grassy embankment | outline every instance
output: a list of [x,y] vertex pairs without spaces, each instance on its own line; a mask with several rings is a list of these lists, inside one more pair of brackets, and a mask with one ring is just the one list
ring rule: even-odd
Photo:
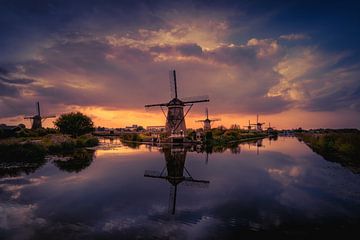
[[360,173],[360,131],[355,129],[344,129],[340,130],[324,130],[314,133],[310,132],[300,133],[297,134],[298,138],[303,141],[315,152],[322,156],[327,160],[337,162],[344,166],[348,168],[355,173]]
[[[256,139],[263,138],[267,136],[267,134],[263,132],[250,132],[245,130],[237,129],[225,129],[215,128],[205,133],[203,141],[205,144],[209,144],[215,146],[223,146],[238,142]],[[149,134],[128,133],[121,135],[121,139],[127,141],[139,142],[143,142],[150,141],[151,138]],[[196,142],[196,132],[192,130],[188,130],[186,134],[188,142]]]
[[24,129],[19,132],[14,136],[0,139],[0,162],[22,161],[21,160],[34,162],[43,160],[45,156],[50,154],[59,155],[70,153],[78,149],[86,147],[95,147],[99,142],[97,138],[89,134],[80,136],[75,138],[68,135],[61,134],[55,131],[42,129],[35,131]]
[[70,172],[78,172],[90,165],[93,157],[93,150],[86,149],[86,147],[92,147],[98,145],[99,142],[97,138],[89,134],[76,137],[71,137],[68,135],[61,134],[53,129],[40,129],[35,131],[27,129],[23,129],[20,131],[15,133],[11,136],[6,136],[2,135],[0,139],[0,177],[8,176],[13,177],[18,176],[23,173],[28,174],[34,172],[48,161],[47,155],[55,155],[58,157],[54,160],[54,164],[62,170]]

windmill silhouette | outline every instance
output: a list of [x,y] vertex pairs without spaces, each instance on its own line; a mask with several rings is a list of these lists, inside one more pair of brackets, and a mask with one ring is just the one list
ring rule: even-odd
[[41,116],[40,105],[40,103],[38,102],[36,102],[36,115],[32,116],[27,116],[23,118],[26,119],[30,119],[32,121],[32,125],[31,129],[37,129],[42,128],[42,122],[49,118],[54,118],[57,116],[53,115],[45,116]]
[[257,119],[255,124],[248,124],[251,125],[255,126],[255,130],[258,131],[262,131],[263,129],[262,130],[262,125],[266,124],[265,123],[265,122],[260,123],[259,120],[259,116],[257,113]]
[[252,124],[250,123],[250,119],[248,122],[248,125],[244,126],[248,131],[250,131],[252,127]]
[[174,215],[176,210],[177,191],[179,184],[187,186],[204,188],[208,187],[210,182],[206,180],[202,180],[194,179],[189,172],[185,167],[186,155],[187,150],[182,146],[181,145],[174,147],[164,146],[162,150],[163,150],[165,157],[166,165],[161,172],[145,170],[144,177],[163,179],[170,183],[169,204],[168,212]]
[[203,120],[198,120],[195,122],[201,122],[203,123],[203,127],[204,131],[208,131],[211,130],[211,123],[217,121],[221,121],[221,119],[219,118],[213,119],[209,119],[208,108],[205,109],[205,114],[206,118]]
[[[186,130],[185,118],[195,103],[209,102],[208,96],[195,97],[189,98],[183,98],[181,101],[178,97],[176,71],[174,70],[170,72],[170,85],[171,99],[168,103],[151,104],[145,105],[145,108],[156,107],[160,107],[166,119],[166,123],[165,127],[167,135],[171,137],[171,142],[177,139],[181,142],[184,137],[184,134]],[[189,107],[184,115],[184,107]],[[165,114],[164,107],[168,108],[167,114]]]
[[267,129],[267,132],[270,140],[271,139],[277,140],[278,134],[278,133],[275,129],[275,127],[272,127],[270,123],[269,121],[269,125]]

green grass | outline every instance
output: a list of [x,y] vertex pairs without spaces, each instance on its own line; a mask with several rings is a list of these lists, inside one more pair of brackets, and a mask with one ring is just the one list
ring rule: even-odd
[[298,138],[303,141],[315,152],[321,155],[326,159],[332,161],[338,162],[345,166],[349,168],[356,173],[360,173],[360,131],[356,130],[351,131],[347,130],[328,130],[318,133],[299,133]]
[[60,134],[50,134],[40,137],[41,136],[31,137],[21,137],[2,139],[0,142],[0,159],[3,161],[10,161],[13,159],[17,160],[22,159],[28,159],[32,161],[40,158],[44,158],[46,154],[54,154],[66,152],[71,152],[75,150],[80,148],[91,147],[97,146],[99,142],[97,138],[91,135],[85,135],[75,138],[66,135]]

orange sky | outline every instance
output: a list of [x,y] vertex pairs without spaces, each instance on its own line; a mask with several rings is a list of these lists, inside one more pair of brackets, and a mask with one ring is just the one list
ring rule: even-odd
[[[259,120],[261,122],[265,122],[267,127],[269,123],[278,129],[289,129],[301,127],[305,129],[316,128],[342,128],[344,123],[351,126],[359,127],[360,120],[360,116],[347,111],[339,112],[306,112],[298,110],[292,110],[281,113],[266,115],[260,115]],[[70,111],[80,111],[90,116],[93,120],[96,126],[114,127],[113,128],[129,126],[136,124],[144,126],[165,125],[165,119],[163,114],[160,109],[149,112],[144,109],[134,110],[112,110],[96,107],[72,107]],[[248,124],[248,119],[252,123],[256,123],[256,115],[242,114],[225,114],[211,115],[210,111],[210,118],[221,118],[221,121],[213,123],[214,127],[221,125],[229,127],[233,124],[237,124],[244,128],[244,126]],[[194,122],[203,118],[205,116],[190,112],[186,120],[187,128],[201,128],[201,123]],[[26,120],[22,120],[20,116],[16,118],[9,118],[4,121],[9,124],[13,124],[19,122],[23,122],[30,128],[30,122]],[[53,119],[49,119],[44,122],[44,126],[49,127],[53,127]],[[342,116],[342,122],[338,121],[339,116]]]

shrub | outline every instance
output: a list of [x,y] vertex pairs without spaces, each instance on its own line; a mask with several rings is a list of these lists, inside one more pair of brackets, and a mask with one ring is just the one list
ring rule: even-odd
[[73,136],[74,137],[82,135],[89,133],[92,133],[94,130],[94,126],[93,122],[90,117],[87,116],[79,112],[74,113],[73,111],[72,113],[64,114],[59,117],[54,123],[61,133],[65,134],[69,134]]

